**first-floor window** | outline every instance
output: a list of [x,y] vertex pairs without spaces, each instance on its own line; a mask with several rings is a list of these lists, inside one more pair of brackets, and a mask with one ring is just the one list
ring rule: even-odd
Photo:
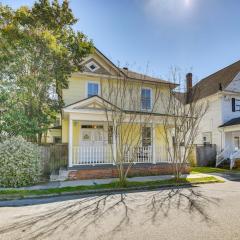
[[94,96],[99,94],[99,85],[100,84],[96,83],[89,82],[88,85],[88,97]]
[[152,134],[151,127],[143,127],[142,130],[142,146],[151,146],[152,144]]
[[144,110],[151,110],[151,89],[145,88],[144,87],[141,91],[141,109]]
[[113,144],[113,128],[114,127],[110,126],[108,128],[108,144]]

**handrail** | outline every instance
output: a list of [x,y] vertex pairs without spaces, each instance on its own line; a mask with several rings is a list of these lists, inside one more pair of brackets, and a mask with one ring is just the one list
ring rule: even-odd
[[231,153],[230,148],[228,145],[225,149],[218,154],[217,153],[216,160],[216,167],[218,167],[225,159],[230,158]]

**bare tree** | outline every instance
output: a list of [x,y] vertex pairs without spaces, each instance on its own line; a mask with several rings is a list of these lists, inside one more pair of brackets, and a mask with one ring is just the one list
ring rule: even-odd
[[[151,133],[152,129],[151,126],[160,95],[160,85],[156,82],[148,82],[144,80],[145,75],[142,75],[142,79],[137,80],[129,77],[125,74],[124,74],[114,78],[102,79],[101,82],[101,95],[104,100],[104,107],[108,129],[108,134],[110,134],[111,142],[111,149],[113,161],[116,166],[118,173],[120,185],[122,186],[126,185],[126,179],[130,169],[135,162],[146,162],[150,160],[152,155],[151,144]],[[152,96],[144,95],[143,88],[150,87]],[[143,133],[147,137],[149,133],[149,138],[141,138]]]
[[173,90],[169,88],[169,97],[162,99],[165,112],[170,113],[163,119],[163,132],[164,136],[165,136],[168,154],[168,161],[171,163],[175,177],[178,182],[186,166],[189,162],[190,156],[194,148],[194,144],[198,133],[199,125],[206,112],[208,108],[208,104],[207,101],[200,100],[200,90],[197,85],[192,88],[192,75],[190,74],[187,75],[187,92],[181,92],[182,77],[178,70],[174,69],[171,72],[171,79],[174,83],[178,84],[178,88]]

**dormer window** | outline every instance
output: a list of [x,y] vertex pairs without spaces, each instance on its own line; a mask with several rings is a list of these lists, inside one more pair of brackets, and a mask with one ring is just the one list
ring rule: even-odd
[[99,66],[93,61],[90,61],[90,62],[86,64],[86,66],[91,72],[95,72],[98,68],[99,70]]

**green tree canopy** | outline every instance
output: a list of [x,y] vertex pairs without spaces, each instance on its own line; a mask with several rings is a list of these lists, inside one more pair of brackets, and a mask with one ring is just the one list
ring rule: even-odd
[[0,88],[1,92],[0,101],[0,108],[4,109],[4,113],[1,114],[1,125],[0,130],[10,135],[21,135],[26,138],[33,141],[40,140],[42,135],[53,121],[63,105],[61,97],[61,89],[68,87],[68,79],[73,72],[77,71],[81,71],[81,61],[93,50],[93,45],[83,33],[73,30],[73,26],[77,21],[70,8],[67,0],[60,3],[56,0],[50,2],[49,0],[39,0],[30,8],[23,6],[16,10],[11,9],[7,6],[0,5]]

